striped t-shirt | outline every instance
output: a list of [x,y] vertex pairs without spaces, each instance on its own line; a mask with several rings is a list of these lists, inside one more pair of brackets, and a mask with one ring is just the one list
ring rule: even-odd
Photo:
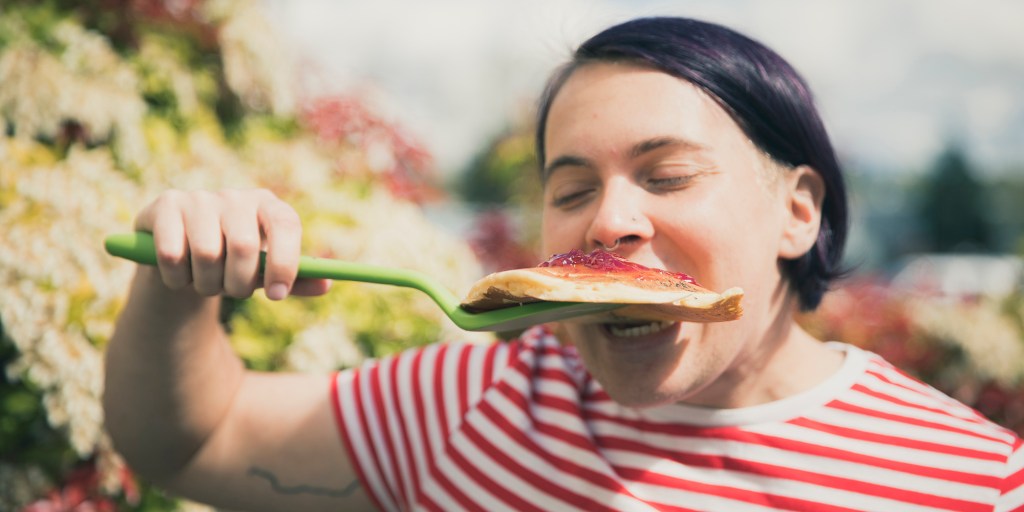
[[829,344],[846,355],[841,370],[816,388],[776,402],[739,409],[710,409],[677,404],[641,409],[617,405],[586,372],[573,348],[561,346],[549,332],[536,327],[516,341],[489,345],[438,344],[369,363],[357,369],[338,373],[333,382],[337,417],[351,459],[372,499],[384,510],[591,511],[618,510],[658,510],[959,511],[1024,510],[1024,451],[1020,437],[982,418],[978,413],[895,369],[877,355],[843,344]]

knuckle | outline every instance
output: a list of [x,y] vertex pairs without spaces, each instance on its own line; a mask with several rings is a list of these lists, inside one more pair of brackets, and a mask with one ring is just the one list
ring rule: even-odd
[[156,247],[156,258],[159,266],[167,268],[178,268],[186,263],[186,255],[183,250],[176,248],[171,248],[161,245]]
[[255,290],[255,286],[248,284],[234,283],[229,281],[225,283],[223,291],[226,296],[238,299],[245,299],[251,297]]
[[226,247],[228,252],[241,258],[246,258],[251,257],[259,253],[261,246],[260,238],[256,235],[235,235],[226,241]]
[[216,192],[215,196],[219,199],[230,204],[245,202],[248,196],[244,191],[237,189],[222,189]]
[[276,228],[289,230],[289,231],[301,229],[301,222],[297,212],[290,207],[286,207],[284,208],[279,208],[269,214],[268,219]]
[[218,248],[204,245],[204,246],[193,247],[191,250],[191,257],[193,261],[202,265],[209,265],[219,263],[222,259],[222,251]]

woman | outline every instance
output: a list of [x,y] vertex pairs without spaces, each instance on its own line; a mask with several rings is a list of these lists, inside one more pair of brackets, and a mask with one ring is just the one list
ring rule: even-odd
[[724,27],[685,19],[652,18],[617,25],[588,40],[553,78],[541,102],[537,139],[544,179],[543,249],[547,253],[604,248],[648,266],[689,273],[707,288],[743,287],[745,315],[738,321],[713,324],[569,321],[528,331],[519,340],[493,346],[435,345],[337,374],[327,383],[319,376],[246,373],[217,323],[217,294],[247,297],[258,287],[257,258],[263,232],[269,260],[262,284],[270,298],[325,292],[324,281],[295,281],[301,225],[293,210],[266,192],[166,193],[138,214],[137,229],[154,232],[160,269],[141,268],[108,353],[107,422],[116,444],[136,469],[168,489],[229,508],[279,510],[379,507],[384,509],[589,510],[710,509],[1010,510],[1024,506],[1024,452],[1017,437],[855,347],[815,340],[792,321],[794,311],[814,308],[837,271],[846,229],[845,194],[833,152],[802,79],[774,52]]

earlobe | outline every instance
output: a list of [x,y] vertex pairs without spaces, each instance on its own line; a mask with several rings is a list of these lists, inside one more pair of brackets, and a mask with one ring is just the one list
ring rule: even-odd
[[820,227],[825,190],[824,182],[819,173],[809,166],[799,166],[789,171],[786,181],[786,192],[788,213],[779,250],[779,258],[794,259],[801,257],[812,248],[817,239]]

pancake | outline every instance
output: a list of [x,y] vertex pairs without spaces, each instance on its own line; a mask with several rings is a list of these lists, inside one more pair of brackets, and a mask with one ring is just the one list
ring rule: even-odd
[[732,288],[719,293],[704,288],[687,274],[646,267],[602,250],[596,250],[588,254],[575,250],[553,257],[536,267],[516,269],[493,273],[476,282],[462,302],[463,308],[475,312],[504,308],[537,301],[618,303],[624,306],[591,321],[606,321],[609,315],[620,318],[633,318],[642,320],[712,322],[734,320],[742,315],[741,300],[744,292],[739,288]]

